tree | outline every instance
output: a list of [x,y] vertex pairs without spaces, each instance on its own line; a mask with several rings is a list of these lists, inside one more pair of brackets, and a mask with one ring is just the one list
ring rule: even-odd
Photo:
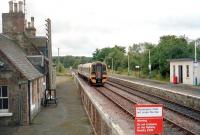
[[166,35],[168,36],[164,36],[160,37],[160,40],[158,45],[153,49],[152,50],[152,54],[151,52],[152,58],[152,64],[153,70],[158,70],[160,74],[160,75],[165,76],[165,77],[169,75],[169,60],[172,59],[182,58],[186,58],[190,57],[190,52],[189,52],[187,40],[186,41],[185,37],[177,37],[173,35]]
[[58,57],[53,57],[53,61],[57,66],[58,68],[58,64],[60,63],[65,67],[63,68],[71,68],[69,67],[78,68],[76,67],[80,64],[88,63],[92,61],[92,58],[91,57],[79,56],[61,56],[60,58],[59,56],[59,60],[60,62],[58,63],[57,59],[58,61]]
[[144,71],[147,71],[148,69],[148,62],[146,58],[148,58],[148,56],[146,52],[155,46],[156,45],[154,45],[150,43],[144,42],[145,43],[133,44],[131,47],[130,45],[128,51],[130,62],[130,69],[134,70],[133,69],[136,67],[134,66],[138,66],[142,67],[143,72]]
[[[111,52],[109,53],[107,57],[110,58],[114,59],[113,60],[114,70],[117,70],[121,67],[123,67],[123,63],[124,65],[123,60],[125,56],[125,51],[126,53],[125,48],[125,47],[115,45],[111,50]],[[110,62],[112,61],[108,62],[111,64]]]

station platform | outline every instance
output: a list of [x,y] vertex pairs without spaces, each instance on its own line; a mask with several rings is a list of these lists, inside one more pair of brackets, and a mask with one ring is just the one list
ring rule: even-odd
[[168,82],[170,83],[165,82],[161,82],[156,80],[145,79],[137,78],[130,76],[114,74],[109,76],[114,77],[116,77],[129,80],[134,82],[146,84],[144,85],[150,85],[156,87],[158,87],[162,89],[166,89],[174,92],[177,93],[189,96],[194,97],[200,98],[200,86],[195,86],[183,84],[175,84]]
[[58,76],[56,77],[57,87],[57,93],[58,101],[57,105],[53,104],[48,104],[47,107],[42,108],[41,112],[36,116],[30,126],[14,126],[0,127],[0,135],[94,135],[92,128],[89,122],[89,120],[86,114],[80,98],[79,90],[76,88],[71,76]]
[[198,86],[193,86],[182,84],[176,84],[161,82],[153,80],[147,79],[135,78],[130,76],[120,75],[116,75],[116,74],[109,77],[109,80],[115,82],[123,82],[123,83],[132,87],[134,87],[138,90],[142,92],[147,93],[154,96],[170,101],[189,108],[193,109],[197,111],[200,111],[200,87]]

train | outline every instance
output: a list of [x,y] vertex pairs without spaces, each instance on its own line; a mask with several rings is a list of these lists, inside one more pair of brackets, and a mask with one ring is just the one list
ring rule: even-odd
[[78,74],[82,77],[86,79],[87,79],[88,82],[93,85],[99,85],[103,86],[106,81],[108,80],[107,65],[104,63],[99,61],[95,61],[97,62],[82,64],[78,65]]

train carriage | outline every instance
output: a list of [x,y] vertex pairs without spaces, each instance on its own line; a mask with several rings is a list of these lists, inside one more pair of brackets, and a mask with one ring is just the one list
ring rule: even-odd
[[97,62],[82,64],[81,63],[78,67],[78,74],[87,79],[91,84],[98,85],[102,85],[106,82],[108,78],[107,71],[107,67],[105,63],[97,61]]

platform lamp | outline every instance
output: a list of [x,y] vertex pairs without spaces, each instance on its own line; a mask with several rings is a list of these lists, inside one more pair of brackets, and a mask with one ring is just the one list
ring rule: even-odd
[[128,57],[128,77],[130,74],[130,62],[129,51],[129,47],[128,49],[127,55]]
[[194,71],[195,76],[195,85],[197,85],[197,70],[198,66],[197,57],[197,46],[198,46],[200,41],[198,40],[196,40],[195,43],[195,59],[194,66],[195,70],[194,68],[195,72]]
[[113,73],[113,58],[112,57],[108,57],[106,58],[111,58],[112,62],[112,66],[111,64],[112,68],[112,75]]
[[151,78],[151,54],[150,49],[148,49],[149,51],[149,62],[148,66],[149,70],[149,78]]

